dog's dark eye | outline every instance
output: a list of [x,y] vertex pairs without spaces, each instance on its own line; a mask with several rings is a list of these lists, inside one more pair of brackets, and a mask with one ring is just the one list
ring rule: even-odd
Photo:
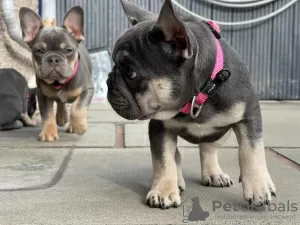
[[130,79],[135,79],[137,77],[137,73],[135,72],[130,72],[129,71],[128,76]]
[[123,69],[120,69],[120,72],[121,70],[123,74],[127,76],[126,77],[132,80],[137,78],[137,73],[131,70],[125,69],[127,70]]
[[41,49],[36,49],[35,52],[36,54],[40,54],[38,55],[44,54],[44,51]]
[[137,73],[127,68],[120,71],[124,71],[122,73],[126,75],[126,77],[130,79],[131,80],[133,80],[137,78]]
[[65,49],[64,53],[67,54],[72,54],[73,53],[73,49],[69,48]]

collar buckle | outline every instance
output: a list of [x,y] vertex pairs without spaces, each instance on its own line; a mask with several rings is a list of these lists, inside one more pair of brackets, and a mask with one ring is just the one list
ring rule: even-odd
[[[202,109],[203,105],[204,104],[198,105],[196,102],[196,96],[194,96],[192,102],[190,112],[190,116],[194,119],[196,119],[199,115]],[[197,109],[196,111],[193,109]]]
[[211,94],[216,87],[217,86],[215,82],[213,80],[209,79],[205,85],[200,91],[202,93],[203,93],[208,96],[211,96]]
[[223,69],[219,72],[218,72],[215,78],[215,82],[218,84],[225,83],[230,77],[231,76],[231,72],[227,69]]
[[231,73],[230,71],[226,69],[222,69],[222,70],[218,72],[214,80],[210,79],[207,82],[201,91],[203,93],[207,95],[207,96],[211,96],[211,95],[214,90],[215,89],[220,86],[228,80],[231,75]]

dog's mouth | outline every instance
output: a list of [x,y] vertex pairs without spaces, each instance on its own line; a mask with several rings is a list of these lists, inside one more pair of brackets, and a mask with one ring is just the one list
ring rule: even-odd
[[56,78],[60,79],[64,79],[67,77],[62,74],[60,69],[59,68],[55,68],[46,76],[49,78],[53,78],[53,80],[58,79]]
[[70,70],[66,70],[65,68],[49,67],[42,67],[41,70],[41,74],[40,72],[39,78],[44,80],[49,84],[51,84],[57,81],[61,83],[64,82],[62,81],[66,79],[71,75],[68,73],[71,73]]
[[63,84],[66,79],[55,80],[49,79],[44,79],[44,80],[47,84],[55,86],[59,86],[59,85]]
[[135,103],[136,102],[131,101],[127,99],[128,96],[125,97],[121,91],[113,89],[109,89],[108,92],[108,100],[114,110],[122,117],[128,120],[135,120],[139,118],[140,116],[140,111]]
[[62,84],[57,80],[56,80],[51,84],[54,86],[58,86]]
[[116,112],[122,117],[128,120],[135,120],[141,117],[141,113],[139,108],[134,98],[122,77],[123,76],[117,76],[115,72],[111,72],[107,80],[108,93],[107,94],[108,101],[114,110]]

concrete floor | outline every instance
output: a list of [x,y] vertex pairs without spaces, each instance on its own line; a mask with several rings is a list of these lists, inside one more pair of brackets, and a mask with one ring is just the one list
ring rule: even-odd
[[[150,152],[147,137],[147,122],[128,122],[118,117],[107,104],[101,104],[93,105],[89,113],[90,127],[88,133],[81,137],[74,135],[65,134],[61,128],[60,141],[53,143],[42,143],[35,140],[39,132],[39,128],[25,128],[20,130],[0,133],[0,225],[73,224],[83,225],[104,224],[178,224],[193,223],[187,219],[192,203],[192,198],[198,197],[200,206],[210,214],[205,221],[199,221],[194,224],[261,224],[265,225],[282,224],[298,224],[300,216],[300,140],[299,136],[300,120],[300,103],[262,103],[267,160],[269,170],[277,189],[277,198],[273,198],[270,208],[255,210],[249,209],[243,199],[242,188],[238,181],[239,172],[236,139],[232,136],[224,148],[220,152],[220,164],[224,172],[230,175],[235,185],[229,188],[215,188],[205,187],[200,184],[200,166],[198,150],[188,143],[181,141],[180,146],[183,157],[183,172],[187,187],[182,196],[182,205],[175,209],[164,210],[148,208],[144,203],[144,199],[151,185],[152,168]],[[217,204],[226,205],[225,209],[221,208],[214,210],[213,206]]]

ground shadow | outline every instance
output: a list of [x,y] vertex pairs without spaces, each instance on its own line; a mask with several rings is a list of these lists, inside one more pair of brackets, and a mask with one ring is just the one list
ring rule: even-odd
[[14,139],[18,138],[19,139],[24,139],[32,137],[36,137],[39,133],[40,132],[40,128],[36,127],[24,127],[19,129],[7,131],[1,131],[0,134],[0,139],[5,138]]
[[[140,202],[145,203],[145,198],[147,194],[151,187],[152,181],[152,176],[151,172],[152,172],[151,168],[140,168],[139,167],[138,172],[132,170],[130,175],[123,173],[117,175],[119,176],[109,177],[103,177],[103,178],[108,180],[108,181],[116,184],[132,191],[140,195]],[[129,180],[125,178],[129,176],[133,178]]]

